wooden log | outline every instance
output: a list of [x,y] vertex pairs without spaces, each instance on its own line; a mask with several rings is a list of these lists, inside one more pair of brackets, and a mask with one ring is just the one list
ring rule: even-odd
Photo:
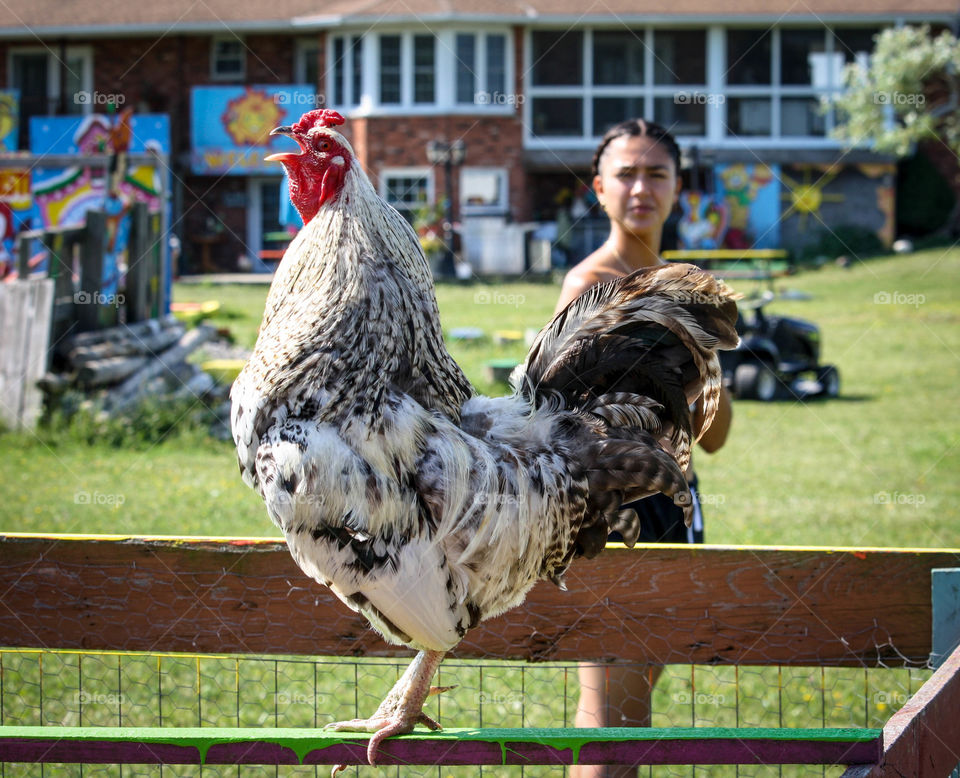
[[[698,728],[504,729],[446,729],[436,732],[417,732],[384,740],[378,758],[382,765],[546,765],[779,764],[848,765],[875,762],[880,752],[880,731],[873,729]],[[228,729],[209,728],[19,727],[0,727],[0,760],[14,762],[113,764],[367,764],[368,734],[327,732],[313,729],[250,728]]]
[[185,381],[173,392],[171,396],[176,399],[187,398],[201,398],[209,392],[215,387],[216,383],[213,377],[201,370],[197,369],[197,371]]
[[201,325],[184,334],[176,345],[158,355],[139,371],[128,378],[110,395],[107,410],[112,411],[121,410],[130,406],[141,396],[141,390],[150,380],[166,371],[172,370],[178,363],[182,363],[191,352],[216,335],[216,329],[208,325]]
[[149,359],[145,356],[117,356],[96,360],[86,361],[77,372],[77,382],[83,387],[87,389],[114,384],[128,377],[144,367]]
[[[655,544],[628,549],[614,545],[592,560],[577,559],[568,571],[566,593],[545,581],[534,586],[523,605],[470,631],[452,653],[453,657],[565,661],[586,660],[708,664],[894,666],[925,664],[931,649],[930,570],[954,563],[958,550],[836,549],[699,546]],[[0,535],[0,591],[6,592],[0,612],[0,645],[136,651],[377,656],[409,656],[409,649],[386,644],[359,615],[345,607],[329,590],[303,575],[281,539],[84,538]]]
[[146,321],[121,325],[116,327],[106,328],[91,332],[76,333],[64,339],[63,346],[63,353],[68,353],[78,348],[91,346],[108,342],[125,342],[131,339],[142,339],[173,328],[182,328],[182,324],[172,314],[161,318],[151,319]]
[[185,329],[182,325],[176,325],[154,332],[137,335],[130,332],[126,338],[115,338],[99,343],[72,348],[66,355],[72,367],[79,369],[91,362],[117,357],[140,355],[155,355],[165,350],[174,344],[183,336]]

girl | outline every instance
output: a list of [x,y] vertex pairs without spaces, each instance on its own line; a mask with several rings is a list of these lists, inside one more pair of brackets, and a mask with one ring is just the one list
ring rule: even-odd
[[[625,276],[639,269],[665,263],[659,255],[663,226],[677,201],[681,188],[679,146],[667,130],[655,123],[636,118],[614,126],[604,136],[593,157],[593,187],[600,204],[610,219],[610,235],[603,245],[566,274],[557,308],[557,312],[593,285]],[[650,693],[663,668],[653,665],[580,665],[581,694],[576,717],[577,727],[651,726]],[[689,530],[684,524],[682,510],[661,493],[633,503],[642,523],[640,542],[703,542],[702,516],[696,491],[696,478],[691,469],[687,473],[694,501],[694,524]],[[730,397],[724,388],[714,421],[698,443],[709,453],[723,446],[731,421]],[[636,767],[574,766],[570,778],[622,778],[636,775]],[[702,427],[701,402],[697,404],[693,422],[695,431]]]

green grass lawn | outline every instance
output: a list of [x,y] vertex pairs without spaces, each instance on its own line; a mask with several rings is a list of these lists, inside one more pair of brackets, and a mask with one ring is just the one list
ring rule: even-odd
[[[954,476],[960,464],[960,421],[951,410],[960,369],[960,249],[873,260],[848,270],[831,267],[778,282],[779,287],[809,292],[810,301],[776,301],[768,310],[808,318],[822,327],[825,360],[838,364],[844,382],[839,400],[736,404],[734,423],[727,445],[717,454],[697,456],[710,542],[731,543],[960,547],[960,483]],[[7,531],[141,533],[275,536],[259,499],[239,480],[232,446],[187,434],[126,450],[44,435],[0,434],[5,477],[0,485],[0,528]],[[464,326],[482,327],[487,336],[479,342],[451,342],[451,351],[482,393],[503,393],[506,387],[487,383],[482,365],[489,359],[521,359],[524,345],[495,346],[493,332],[540,327],[551,315],[559,287],[549,283],[441,284],[438,295],[445,332]],[[175,286],[176,300],[218,299],[223,304],[215,324],[231,327],[239,343],[253,344],[266,292],[265,286]],[[756,285],[741,281],[742,290],[749,293]]]

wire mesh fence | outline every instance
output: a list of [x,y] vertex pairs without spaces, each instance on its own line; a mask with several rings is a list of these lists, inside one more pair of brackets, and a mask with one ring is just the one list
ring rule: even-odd
[[[405,659],[282,657],[16,649],[0,649],[0,725],[44,726],[313,728],[332,721],[370,715],[408,664]],[[882,727],[932,673],[925,667],[826,667],[706,665],[666,665],[651,694],[653,727]],[[435,683],[456,688],[430,699],[426,711],[447,727],[573,727],[580,690],[577,663],[532,663],[449,659],[442,664]],[[1,778],[72,776],[222,777],[328,775],[328,767],[26,765],[0,764]],[[840,776],[843,767],[779,766],[669,766],[640,768],[640,776]],[[564,776],[563,767],[401,767],[354,767],[347,774],[459,777],[490,776]],[[634,665],[637,672],[655,676],[659,668]]]

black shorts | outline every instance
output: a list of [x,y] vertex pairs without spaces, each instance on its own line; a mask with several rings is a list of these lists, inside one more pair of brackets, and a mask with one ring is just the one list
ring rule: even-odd
[[[672,498],[660,493],[624,505],[625,508],[633,508],[639,516],[641,526],[638,542],[645,543],[704,543],[704,535],[703,518],[699,496],[697,490],[698,481],[695,475],[689,486],[693,503],[693,523],[689,528],[685,525],[682,509],[673,502]],[[612,542],[622,542],[619,533],[612,533],[608,539]]]

